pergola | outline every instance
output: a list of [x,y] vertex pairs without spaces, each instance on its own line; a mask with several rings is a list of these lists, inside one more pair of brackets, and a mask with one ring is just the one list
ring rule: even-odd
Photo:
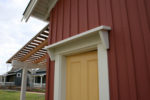
[[23,68],[22,82],[21,87],[21,91],[20,100],[25,100],[26,96],[26,92],[27,78],[27,69],[40,68],[46,68],[46,61],[47,51],[43,48],[48,45],[48,41],[49,29],[48,25],[47,25],[35,36],[26,44],[15,54],[5,63],[11,63],[14,69],[15,68]]

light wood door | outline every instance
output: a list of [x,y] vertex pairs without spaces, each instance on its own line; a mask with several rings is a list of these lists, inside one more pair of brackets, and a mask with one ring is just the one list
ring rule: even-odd
[[98,78],[98,70],[97,51],[91,51],[93,52],[89,52],[72,56],[68,56],[66,60],[67,62],[66,85],[66,100],[97,100],[99,99]]

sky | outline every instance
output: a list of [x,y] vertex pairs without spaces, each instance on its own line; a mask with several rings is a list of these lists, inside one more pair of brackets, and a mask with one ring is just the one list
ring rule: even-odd
[[27,23],[25,22],[21,22],[22,16],[23,13],[29,1],[30,0],[0,0],[0,75],[4,74],[12,68],[11,64],[6,64],[6,61],[12,56],[22,47],[34,36],[44,27],[47,23],[44,22],[34,18],[30,18]]

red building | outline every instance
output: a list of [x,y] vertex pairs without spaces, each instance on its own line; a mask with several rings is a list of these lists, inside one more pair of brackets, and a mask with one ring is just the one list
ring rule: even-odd
[[[49,53],[50,60],[48,56],[47,71],[47,87],[46,100],[150,100],[150,0],[32,0],[29,4],[24,13],[24,19],[27,20],[31,16],[38,18],[41,20],[48,21],[50,25],[49,45],[46,47]],[[91,66],[82,70],[83,66]],[[82,60],[87,63],[87,65],[83,65]],[[91,58],[92,62],[84,58]],[[97,66],[94,70],[92,66]]]

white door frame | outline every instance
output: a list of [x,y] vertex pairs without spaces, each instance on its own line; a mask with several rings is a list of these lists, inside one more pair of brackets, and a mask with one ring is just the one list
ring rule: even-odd
[[66,100],[66,56],[72,55],[74,54],[81,53],[89,51],[96,50],[98,51],[98,70],[99,88],[99,100],[110,100],[109,91],[109,81],[108,68],[108,64],[107,49],[109,49],[109,46],[108,31],[112,29],[111,28],[106,26],[102,26],[95,28],[79,34],[75,36],[69,38],[45,47],[47,50],[50,57],[52,61],[55,61],[55,65],[54,84],[54,100]]

